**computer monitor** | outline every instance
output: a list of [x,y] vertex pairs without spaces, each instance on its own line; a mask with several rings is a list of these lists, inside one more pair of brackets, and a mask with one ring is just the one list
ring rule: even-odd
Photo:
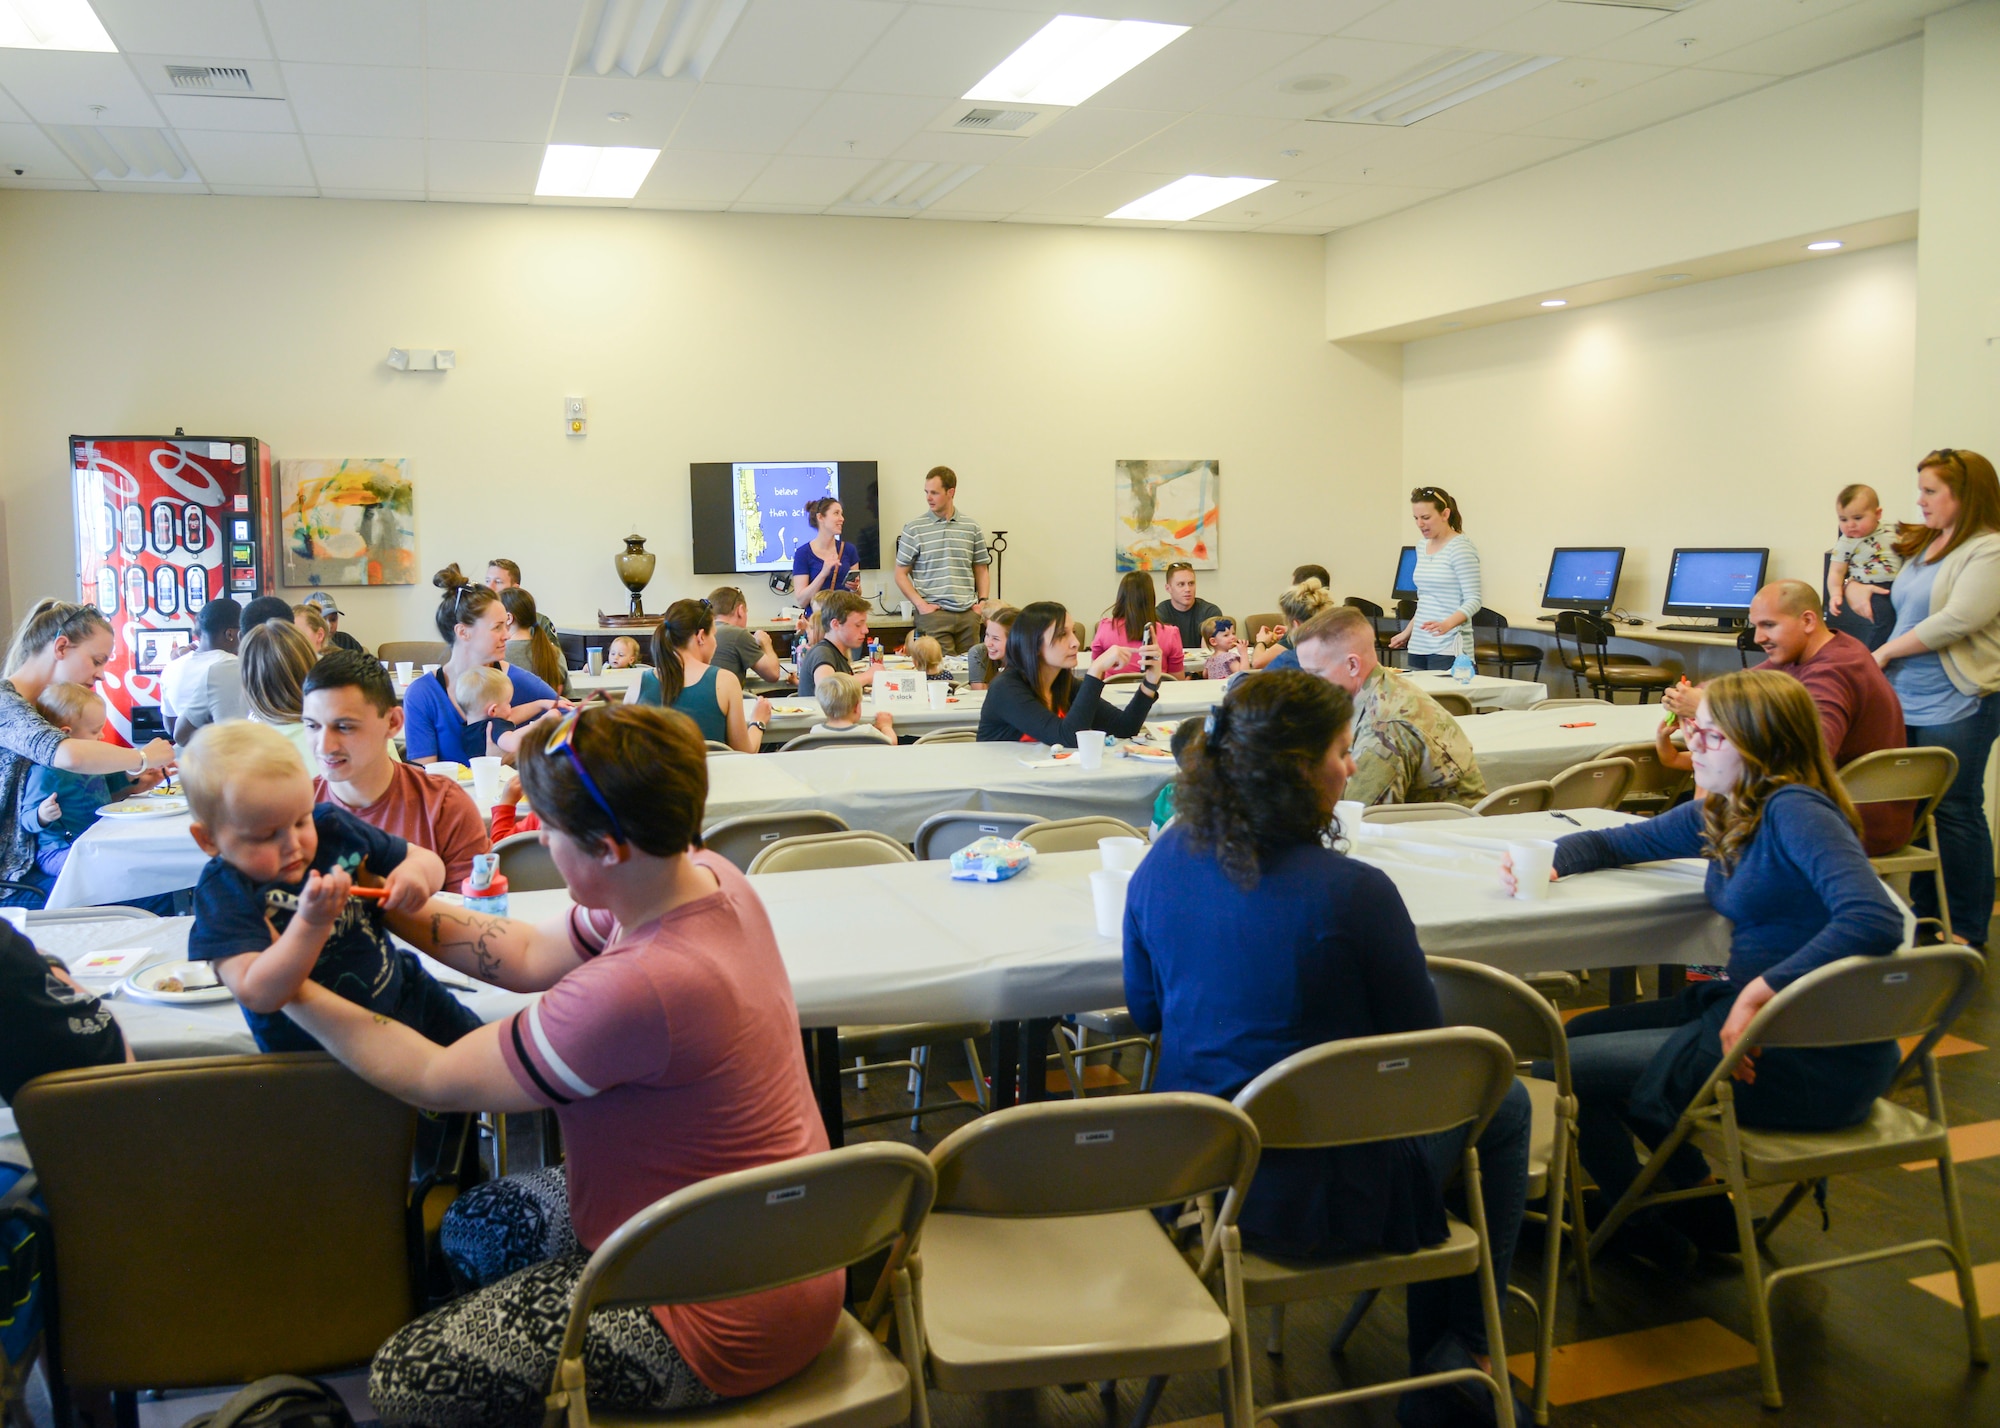
[[1730,623],[1742,622],[1756,593],[1764,585],[1768,548],[1677,548],[1673,552],[1662,613],[1672,616],[1715,618]]
[[1419,598],[1419,593],[1415,585],[1416,548],[1407,544],[1401,550],[1392,588],[1392,600],[1414,600]]
[[1599,547],[1595,548],[1556,548],[1553,552],[1543,598],[1544,608],[1576,610],[1600,613],[1615,604],[1625,547]]

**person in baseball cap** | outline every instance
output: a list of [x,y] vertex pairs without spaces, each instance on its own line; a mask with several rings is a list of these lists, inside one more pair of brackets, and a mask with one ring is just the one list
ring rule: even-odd
[[330,628],[330,641],[332,645],[362,653],[367,651],[353,636],[340,632],[338,624],[342,614],[331,595],[323,591],[314,591],[302,602],[317,609]]

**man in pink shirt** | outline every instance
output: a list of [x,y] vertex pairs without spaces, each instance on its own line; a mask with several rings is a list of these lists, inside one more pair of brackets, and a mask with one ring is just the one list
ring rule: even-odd
[[422,767],[398,760],[389,746],[404,721],[387,674],[376,659],[358,651],[332,650],[316,663],[305,681],[302,720],[314,743],[317,767],[313,769],[315,802],[333,802],[368,823],[436,853],[446,865],[445,891],[457,891],[470,872],[472,857],[491,850],[485,822],[473,800],[451,777],[427,773]]

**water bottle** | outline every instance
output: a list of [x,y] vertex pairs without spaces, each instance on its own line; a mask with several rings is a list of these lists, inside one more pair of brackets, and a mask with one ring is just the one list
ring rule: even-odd
[[882,646],[879,638],[871,638],[868,645],[870,661],[880,664],[882,658]]
[[1451,676],[1455,682],[1463,686],[1470,685],[1473,681],[1476,673],[1473,659],[1469,653],[1461,647],[1454,660],[1451,671]]

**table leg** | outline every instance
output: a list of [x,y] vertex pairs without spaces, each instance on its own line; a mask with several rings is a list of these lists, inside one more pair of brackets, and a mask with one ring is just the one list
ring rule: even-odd
[[1018,1088],[1021,1057],[1021,1024],[1013,1021],[994,1021],[992,1025],[990,1065],[991,1085],[989,1103],[992,1110],[1009,1109],[1019,1101]]
[[1608,996],[1609,1004],[1615,1006],[1633,1002],[1639,998],[1638,967],[1629,966],[1610,969]]
[[830,1148],[838,1148],[844,1144],[842,1093],[837,1027],[804,1028],[802,1033],[807,1063],[821,1117],[827,1133]]
[[1028,1020],[1021,1024],[1021,1098],[1023,1102],[1040,1102],[1048,1099],[1046,1063],[1045,1053],[1051,1042],[1053,1019],[1039,1018]]
[[1682,964],[1660,964],[1657,968],[1657,995],[1661,1000],[1679,995],[1684,989],[1686,984],[1686,967]]

